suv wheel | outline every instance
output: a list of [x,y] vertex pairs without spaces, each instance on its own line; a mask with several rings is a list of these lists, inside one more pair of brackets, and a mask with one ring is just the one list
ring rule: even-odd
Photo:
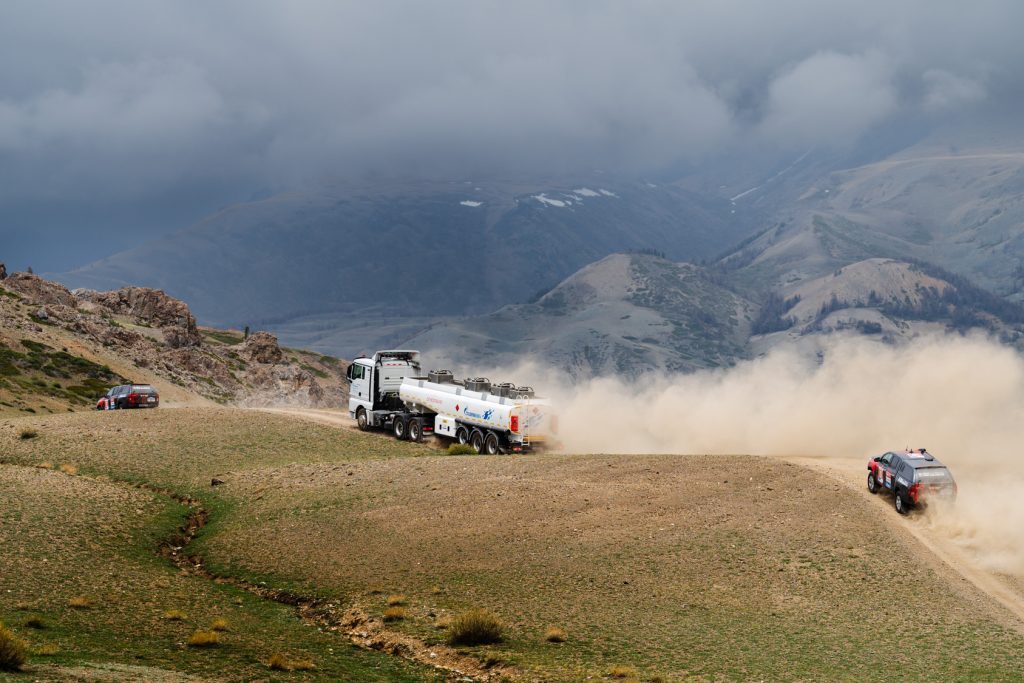
[[875,494],[878,490],[878,485],[877,480],[873,472],[869,472],[867,476],[867,487],[870,493]]
[[901,493],[897,491],[895,494],[895,499],[894,504],[896,509],[899,514],[907,514],[909,510],[905,501],[904,501]]

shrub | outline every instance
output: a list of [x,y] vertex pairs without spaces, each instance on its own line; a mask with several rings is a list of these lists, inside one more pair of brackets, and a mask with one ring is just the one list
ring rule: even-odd
[[636,676],[636,671],[631,667],[619,665],[615,665],[609,669],[608,675],[613,678],[631,678]]
[[28,651],[26,643],[0,623],[0,670],[13,671],[19,670],[26,660]]
[[453,620],[450,615],[444,615],[437,618],[434,623],[435,628],[443,630],[449,628],[451,625]]
[[31,615],[24,623],[25,627],[41,630],[47,628],[46,624],[42,617],[38,615]]
[[503,625],[496,615],[486,609],[475,609],[466,612],[453,619],[449,629],[448,641],[453,645],[477,645],[501,642],[503,633]]
[[314,670],[315,666],[313,662],[309,660],[299,659],[294,659],[287,655],[280,653],[275,653],[270,658],[267,664],[270,669],[280,671],[305,671]]
[[405,605],[407,600],[405,595],[398,594],[388,596],[387,601],[386,600],[388,606],[400,606]]
[[210,625],[210,629],[214,631],[219,632],[227,631],[229,627],[229,623],[226,619],[222,618],[217,618],[212,621]]
[[547,642],[558,643],[562,643],[566,641],[567,635],[563,629],[554,626],[550,626],[545,633],[545,639]]
[[477,453],[470,445],[464,444],[452,443],[447,450],[448,454],[453,455],[473,455]]
[[37,468],[51,470],[55,468],[52,463],[48,461],[45,461],[34,466]]
[[204,648],[209,648],[217,646],[220,641],[220,634],[213,630],[197,630],[188,639],[187,644],[189,647]]
[[92,607],[92,603],[88,598],[80,596],[73,596],[68,601],[68,606],[75,609],[88,609]]
[[59,646],[55,643],[43,643],[31,648],[31,654],[38,656],[54,656],[60,652]]
[[73,475],[77,474],[77,468],[75,465],[68,463],[64,463],[59,466],[59,470],[64,473],[69,475]]
[[385,610],[383,614],[383,620],[386,622],[393,622],[403,620],[406,616],[406,608],[396,606],[394,607],[390,607]]
[[181,621],[185,619],[186,615],[182,611],[175,609],[171,609],[164,612],[164,619],[171,621]]
[[23,440],[28,440],[36,438],[38,436],[38,432],[33,429],[27,428],[20,431],[19,438]]

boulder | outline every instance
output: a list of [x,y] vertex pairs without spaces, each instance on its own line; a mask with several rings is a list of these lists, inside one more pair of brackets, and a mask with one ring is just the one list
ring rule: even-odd
[[282,362],[284,357],[275,336],[266,332],[257,332],[248,336],[243,345],[242,355],[252,362],[264,364],[277,364]]
[[59,283],[48,281],[29,273],[18,272],[10,275],[4,280],[4,286],[23,295],[33,304],[44,305],[58,305],[73,308],[77,307],[77,301],[73,294],[65,287]]
[[82,300],[91,302],[114,314],[129,316],[137,322],[162,330],[166,345],[174,348],[200,346],[202,342],[194,317],[185,303],[166,294],[161,290],[139,287],[130,287],[108,292],[98,292],[91,290],[76,290],[76,296]]

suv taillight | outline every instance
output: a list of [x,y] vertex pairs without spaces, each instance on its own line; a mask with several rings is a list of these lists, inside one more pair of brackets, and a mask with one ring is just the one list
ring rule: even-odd
[[909,488],[908,493],[909,497],[916,503],[918,502],[918,498],[920,490],[920,482],[914,484]]

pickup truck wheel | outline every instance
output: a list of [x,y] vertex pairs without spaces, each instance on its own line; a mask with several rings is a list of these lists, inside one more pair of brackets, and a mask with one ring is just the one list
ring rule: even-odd
[[901,494],[898,490],[895,494],[895,499],[894,503],[896,511],[900,514],[907,514],[909,510],[906,503],[905,503]]
[[464,445],[469,442],[469,434],[468,430],[464,427],[459,427],[457,428],[455,437],[458,444]]
[[483,448],[485,453],[488,455],[496,455],[500,454],[500,445],[498,437],[494,432],[488,432],[485,439]]
[[392,427],[393,434],[397,440],[405,440],[408,436],[408,425],[406,421],[400,417],[396,416],[394,419]]
[[474,429],[470,435],[469,444],[478,455],[483,449],[484,436],[478,429]]
[[409,420],[408,427],[408,435],[410,440],[418,443],[423,441],[423,426],[421,421],[417,419]]
[[867,479],[867,487],[870,493],[875,494],[878,490],[878,485],[877,481],[873,472],[869,472]]
[[357,409],[356,416],[357,426],[360,431],[369,431],[369,424],[368,417],[364,408],[360,407],[361,408]]

